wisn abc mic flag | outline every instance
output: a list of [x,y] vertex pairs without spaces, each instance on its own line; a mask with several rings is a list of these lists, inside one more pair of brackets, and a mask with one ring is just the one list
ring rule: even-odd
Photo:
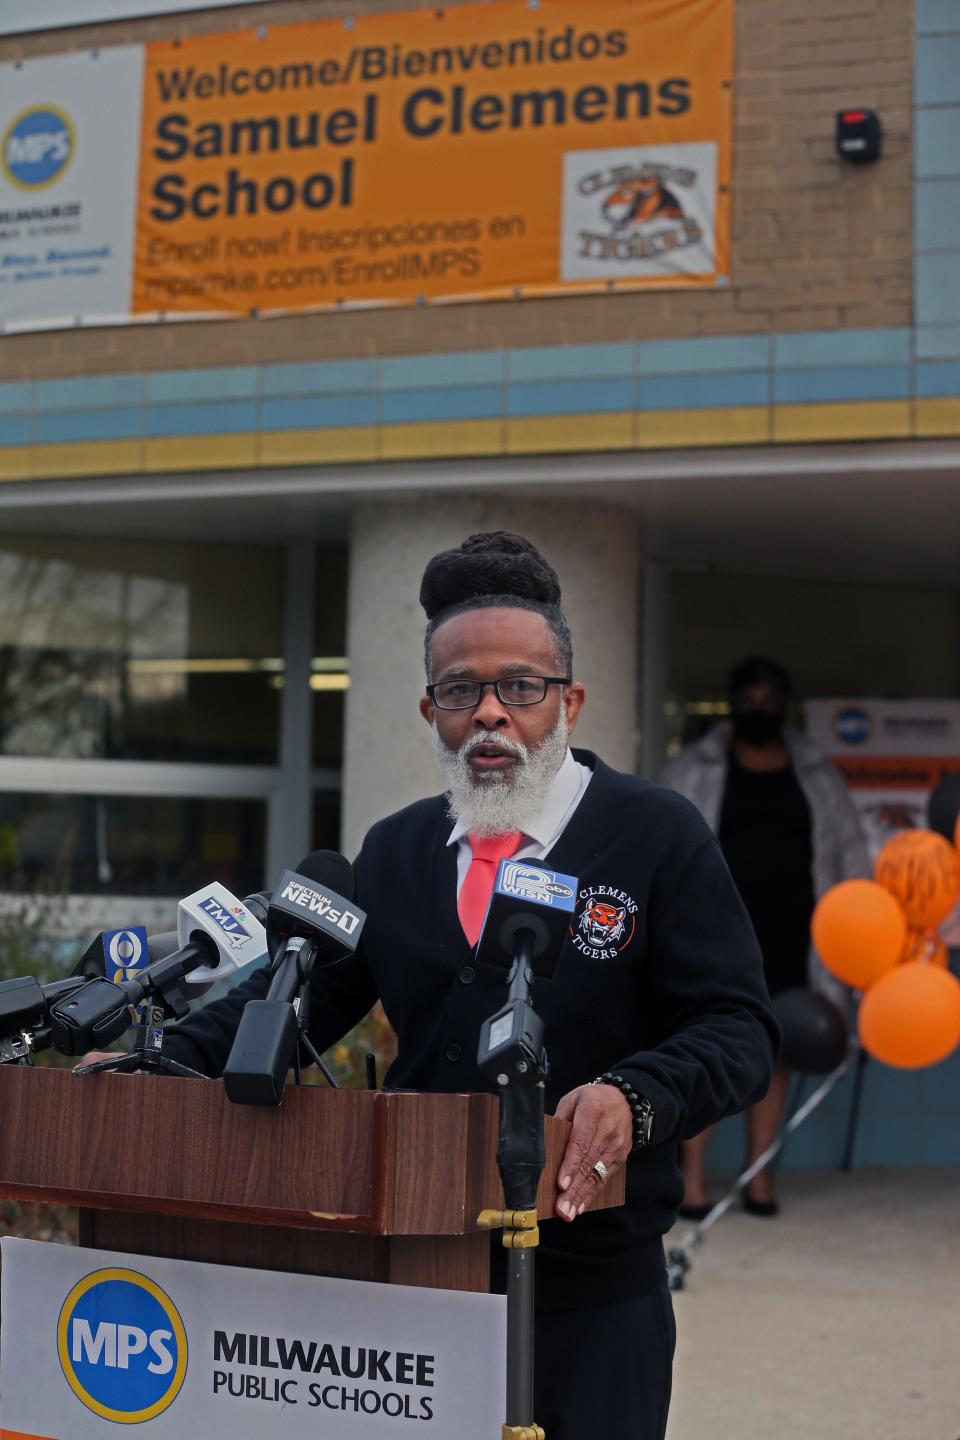
[[499,1432],[505,1383],[506,1305],[504,1297],[265,1272],[4,1239],[0,1288],[0,1436],[5,1440],[101,1440],[125,1425],[165,1440],[264,1440],[380,1440],[384,1437],[486,1440]]

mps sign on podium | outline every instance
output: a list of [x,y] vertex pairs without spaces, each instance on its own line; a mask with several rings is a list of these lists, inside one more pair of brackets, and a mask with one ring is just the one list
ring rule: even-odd
[[458,1440],[486,1440],[500,1429],[505,1378],[506,1304],[503,1297],[251,1270],[6,1239],[2,1243],[0,1358],[0,1437],[22,1440],[102,1440],[105,1422],[141,1425],[149,1436],[205,1435],[211,1440],[259,1440],[266,1431],[282,1440],[458,1435]]

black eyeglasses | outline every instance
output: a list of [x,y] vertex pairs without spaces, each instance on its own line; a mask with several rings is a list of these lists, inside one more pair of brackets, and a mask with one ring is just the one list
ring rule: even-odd
[[568,685],[572,683],[571,677],[553,677],[518,675],[494,680],[455,679],[427,685],[426,690],[435,707],[446,710],[463,710],[475,708],[480,702],[483,691],[488,686],[492,686],[500,702],[509,707],[533,705],[544,701],[549,685]]

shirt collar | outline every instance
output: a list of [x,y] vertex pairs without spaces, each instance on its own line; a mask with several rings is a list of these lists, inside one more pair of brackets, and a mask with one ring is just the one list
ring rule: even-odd
[[[550,783],[543,805],[537,815],[527,818],[522,828],[522,833],[537,844],[545,846],[553,839],[558,828],[580,789],[580,769],[568,747],[561,764]],[[451,845],[466,837],[468,833],[467,825],[457,820],[446,843]]]

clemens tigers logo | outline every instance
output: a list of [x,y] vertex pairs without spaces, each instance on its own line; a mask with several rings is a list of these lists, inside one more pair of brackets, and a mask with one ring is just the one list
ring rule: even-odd
[[624,148],[602,151],[568,152],[564,158],[561,252],[561,278],[565,280],[650,278],[674,274],[697,275],[710,274],[715,265],[716,147],[712,142]]
[[626,892],[607,886],[589,886],[580,890],[575,914],[569,930],[572,942],[582,954],[592,959],[614,959],[630,946],[635,934],[638,905]]
[[99,1417],[118,1423],[136,1424],[156,1418],[172,1404],[181,1389],[187,1370],[187,1340],[182,1318],[168,1295],[151,1279],[133,1270],[111,1268],[93,1272],[73,1286],[60,1311],[57,1330],[58,1353],[65,1380],[82,1404]]

